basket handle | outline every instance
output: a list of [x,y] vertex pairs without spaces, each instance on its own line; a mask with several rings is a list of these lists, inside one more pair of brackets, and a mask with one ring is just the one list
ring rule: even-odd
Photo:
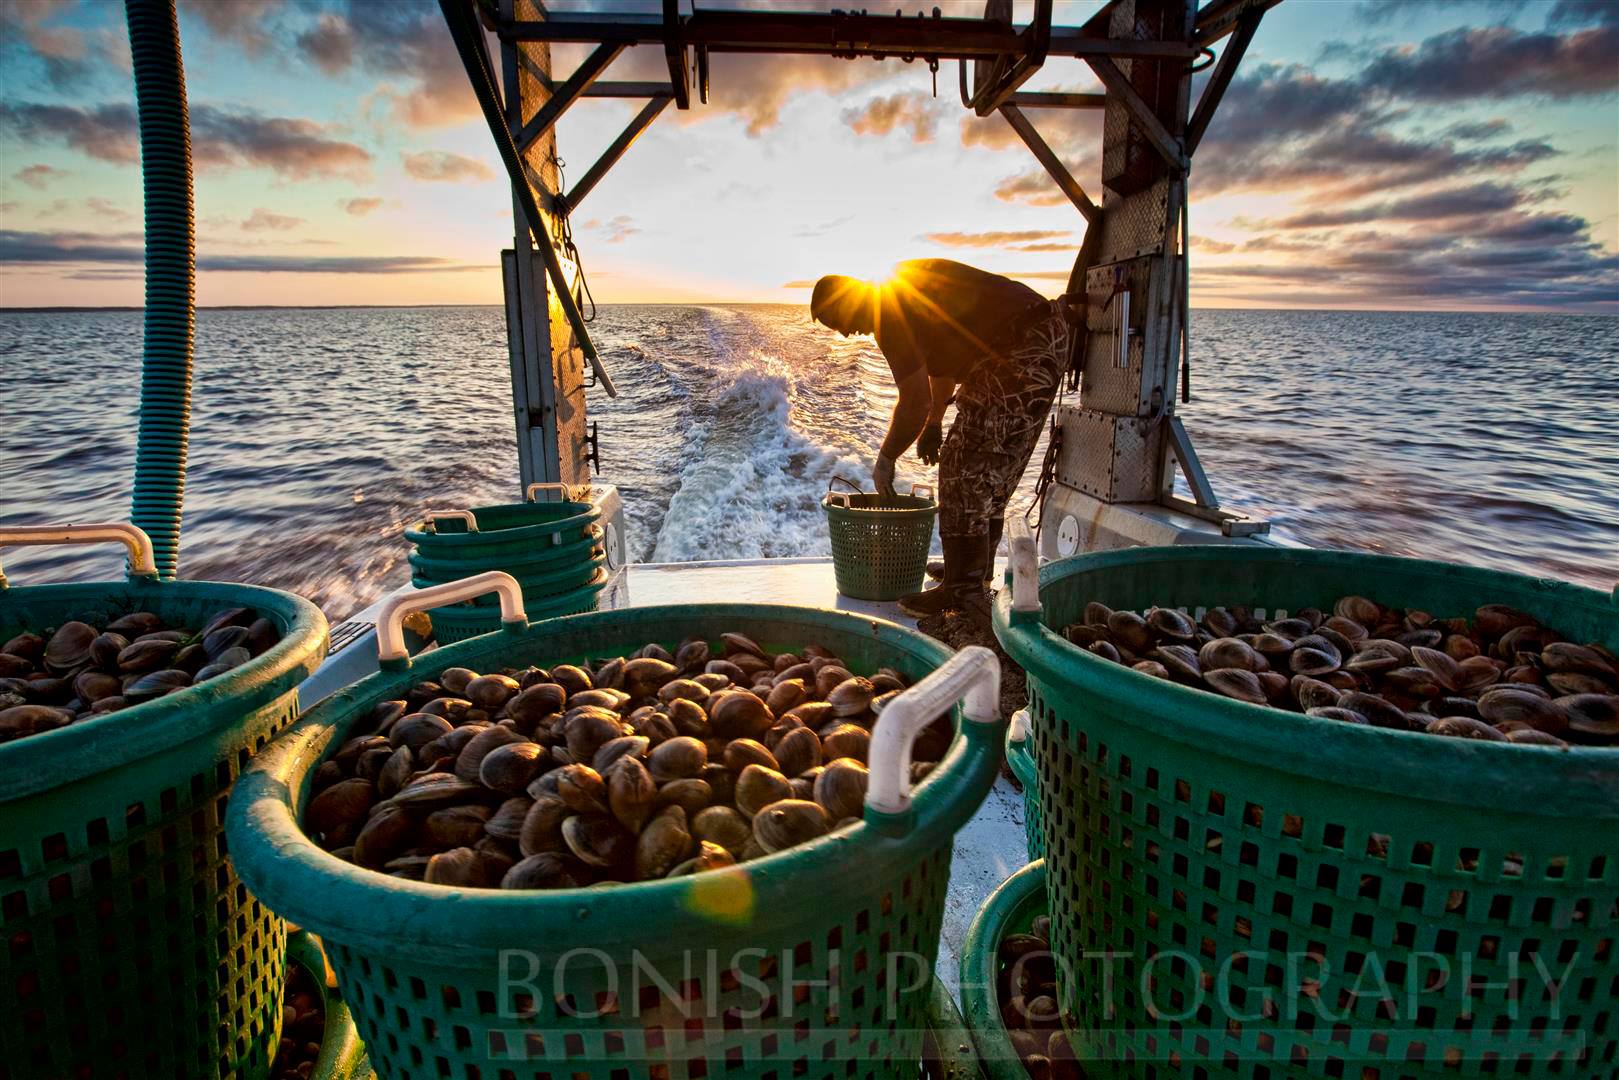
[[1012,599],[1011,608],[1014,613],[1026,615],[1041,612],[1038,573],[1039,560],[1034,540],[1028,525],[1022,516],[1015,516],[1010,523],[1010,570],[1012,581]]
[[452,519],[464,521],[469,533],[475,533],[479,531],[477,522],[474,513],[469,510],[438,510],[428,512],[427,521],[433,522],[439,519]]
[[1015,743],[1021,744],[1027,740],[1030,720],[1029,710],[1025,707],[1015,711],[1010,719],[1007,738],[1009,745]]
[[830,505],[834,505],[846,509],[850,507],[850,497],[849,493],[843,492],[835,492],[829,490],[825,497],[825,502]]
[[913,483],[910,489],[910,493],[913,497],[924,498],[931,500],[935,498],[935,489],[933,485],[924,483]]
[[997,722],[1001,673],[999,662],[990,650],[982,646],[965,646],[935,671],[894,699],[883,711],[883,722],[874,728],[869,754],[870,766],[866,807],[879,813],[899,814],[910,806],[911,794],[910,776],[913,744],[920,732],[958,701],[963,702],[963,715],[968,722],[989,727]]
[[566,484],[558,482],[536,482],[528,485],[525,491],[525,501],[530,502],[536,501],[536,495],[543,491],[555,491],[559,496],[555,501],[569,501],[572,493]]
[[502,623],[508,628],[522,630],[528,626],[520,586],[512,576],[502,571],[488,571],[471,577],[393,596],[383,606],[376,619],[379,663],[408,666],[409,656],[403,633],[403,620],[409,614],[469,599],[490,592],[500,594]]
[[828,485],[828,492],[831,492],[832,484],[837,483],[841,483],[852,490],[856,494],[865,494],[862,488],[857,484],[838,474],[833,474]]
[[[129,553],[129,577],[153,578],[157,576],[153,546],[149,537],[143,530],[129,523],[115,522],[99,524],[73,525],[16,526],[0,529],[0,547],[12,546],[84,544],[118,541],[125,545]],[[4,573],[0,570],[0,588],[6,587]]]

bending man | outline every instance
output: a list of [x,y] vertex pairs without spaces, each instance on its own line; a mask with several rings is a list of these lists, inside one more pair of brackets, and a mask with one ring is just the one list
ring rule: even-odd
[[[900,394],[872,473],[876,490],[892,494],[895,460],[915,443],[921,460],[939,464],[939,529],[944,557],[944,579],[936,589],[903,597],[898,606],[916,618],[954,607],[986,612],[984,582],[991,572],[1007,505],[1029,461],[1069,361],[1070,339],[1064,301],[1050,301],[1016,281],[949,260],[927,259],[901,263],[893,279],[876,285],[837,275],[820,278],[812,290],[812,317],[842,334],[873,334],[890,367]],[[953,396],[958,411],[947,438],[942,435],[942,417]]]

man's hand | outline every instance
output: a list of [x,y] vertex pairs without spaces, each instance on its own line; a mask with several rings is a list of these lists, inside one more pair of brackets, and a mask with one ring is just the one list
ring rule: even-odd
[[940,450],[943,440],[942,423],[932,422],[925,427],[917,443],[917,455],[924,464],[935,464],[939,462]]
[[879,454],[873,468],[872,477],[874,490],[880,495],[891,496],[896,495],[893,484],[895,465],[892,460]]

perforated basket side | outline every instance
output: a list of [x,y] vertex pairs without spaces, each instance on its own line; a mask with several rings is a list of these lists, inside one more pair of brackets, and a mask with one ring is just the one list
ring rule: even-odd
[[1586,749],[1573,752],[1437,738],[1292,716],[1169,684],[1091,656],[1052,633],[1092,599],[1125,609],[1242,603],[1262,608],[1326,607],[1349,592],[1447,617],[1496,601],[1529,611],[1576,640],[1619,644],[1619,626],[1609,596],[1558,583],[1415,560],[1259,549],[1137,549],[1055,563],[1040,574],[1046,622],[1014,619],[1004,598],[996,612],[997,634],[1027,672],[1053,927],[1066,1018],[1091,1075],[1369,1077],[1485,1075],[1613,1077],[1619,1053],[1619,847],[1619,750]]
[[1013,874],[992,893],[975,916],[964,939],[960,956],[960,984],[965,1022],[988,1080],[1029,1080],[1029,1074],[1012,1043],[1002,1019],[1002,1003],[999,996],[999,945],[1007,934],[1027,932],[1035,917],[1046,911],[1046,873],[1044,863],[1036,859]]
[[[827,514],[835,576],[839,593],[852,598],[887,601],[921,589],[937,511],[931,500],[902,496],[889,498],[851,495],[851,506],[843,507],[830,502],[824,503]],[[901,507],[886,504],[903,503]]]
[[167,1080],[176,1076],[261,1077],[268,1069],[280,1022],[284,924],[245,890],[228,860],[224,832],[227,795],[239,772],[297,713],[295,686],[317,666],[326,649],[326,623],[316,608],[295,596],[245,586],[167,582],[18,587],[0,591],[0,638],[78,618],[100,623],[131,610],[150,610],[172,624],[198,626],[225,606],[251,606],[280,624],[284,638],[269,652],[226,676],[146,704],[0,746],[0,932],[7,942],[0,957],[0,1077],[122,1075]]

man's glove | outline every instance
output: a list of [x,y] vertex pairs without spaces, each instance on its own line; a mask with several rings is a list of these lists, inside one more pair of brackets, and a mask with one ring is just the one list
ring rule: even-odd
[[896,493],[893,484],[895,465],[893,461],[879,454],[874,465],[872,474],[873,488],[879,495],[892,496]]
[[943,440],[942,423],[930,423],[923,431],[917,443],[917,455],[924,464],[935,464],[939,462],[940,450]]

